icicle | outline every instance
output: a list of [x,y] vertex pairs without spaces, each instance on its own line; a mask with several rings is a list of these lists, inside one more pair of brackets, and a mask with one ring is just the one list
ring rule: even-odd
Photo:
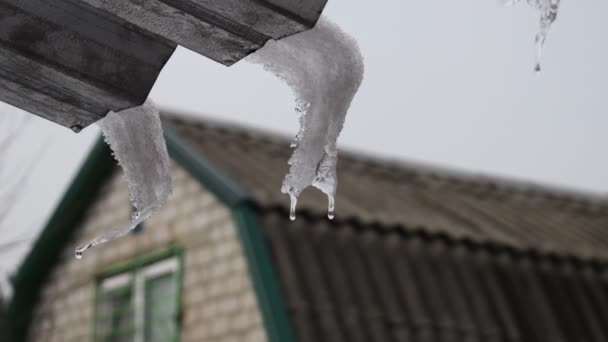
[[[527,0],[529,5],[537,9],[540,13],[540,27],[539,31],[535,37],[535,64],[534,69],[538,74],[541,70],[541,62],[543,46],[553,23],[557,18],[560,2],[560,0]],[[505,6],[509,6],[521,1],[519,0],[501,0]]]
[[260,50],[248,57],[249,62],[263,65],[265,69],[275,74],[292,88],[296,97],[296,111],[300,116],[300,130],[292,145],[295,149],[288,162],[290,169],[283,182],[281,192],[289,194],[291,201],[291,211],[290,218],[295,219],[295,207],[299,194],[307,187],[312,185],[325,193],[330,200],[330,212],[327,216],[333,216],[333,198],[336,191],[337,139],[342,129],[347,111],[362,81],[364,68],[362,56],[354,39],[345,33],[323,16],[314,29],[277,41],[270,41]]
[[111,112],[100,123],[106,142],[110,145],[118,162],[122,167],[128,184],[131,201],[136,210],[132,215],[130,222],[107,232],[99,236],[76,249],[76,257],[81,258],[84,251],[96,245],[110,241],[125,235],[156,212],[164,203],[171,192],[171,180],[169,159],[162,130],[158,111],[152,102],[148,100],[144,105],[124,110],[118,113]]
[[560,1],[561,0],[528,0],[529,3],[541,11],[540,24],[540,29],[535,38],[536,50],[536,56],[535,71],[540,73],[541,69],[542,49],[552,25],[557,17]]
[[328,218],[331,220],[333,220],[335,216],[335,212],[334,210],[335,204],[335,200],[333,195],[328,195]]
[[297,196],[295,193],[291,192],[289,193],[290,199],[290,219],[291,221],[295,221],[296,217]]

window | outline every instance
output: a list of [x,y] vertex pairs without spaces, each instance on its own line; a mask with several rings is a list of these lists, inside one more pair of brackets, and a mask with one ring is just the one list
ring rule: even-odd
[[98,284],[98,292],[96,309],[95,342],[158,342],[177,341],[179,333],[178,326],[179,270],[179,261],[177,256],[154,263],[149,263],[144,266],[133,266],[126,271],[103,279]]

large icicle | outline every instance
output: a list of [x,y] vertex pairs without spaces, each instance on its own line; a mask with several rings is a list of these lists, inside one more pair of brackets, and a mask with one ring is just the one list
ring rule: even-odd
[[106,141],[110,146],[118,162],[122,167],[128,185],[131,201],[136,210],[132,216],[130,222],[107,232],[76,249],[76,257],[81,258],[84,251],[96,245],[116,239],[126,234],[148,218],[162,206],[171,192],[171,180],[169,160],[158,111],[152,102],[148,100],[144,105],[128,109],[117,113],[111,111],[100,123]]
[[[537,9],[540,13],[540,28],[535,38],[536,53],[536,57],[534,69],[537,73],[541,71],[541,62],[543,46],[553,23],[557,18],[560,2],[560,0],[527,0],[529,5]],[[513,5],[521,0],[502,0],[503,3],[508,6]]]
[[342,129],[347,111],[362,81],[364,68],[361,53],[355,40],[322,16],[314,29],[277,41],[270,41],[260,50],[248,57],[249,62],[263,65],[265,69],[275,74],[292,88],[296,97],[296,110],[300,116],[300,130],[293,145],[295,149],[289,161],[290,169],[283,182],[281,191],[289,195],[291,200],[291,219],[295,220],[295,208],[299,194],[307,187],[311,185],[323,191],[328,197],[328,218],[334,218],[334,196],[336,191],[337,139]]

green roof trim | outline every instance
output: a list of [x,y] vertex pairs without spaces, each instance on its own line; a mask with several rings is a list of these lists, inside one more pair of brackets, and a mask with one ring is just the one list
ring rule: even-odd
[[295,336],[289,320],[278,283],[278,279],[272,264],[268,250],[269,250],[262,234],[262,227],[259,225],[258,214],[252,206],[244,203],[233,210],[233,216],[237,225],[238,232],[248,264],[250,273],[260,308],[269,342],[295,342]]
[[221,200],[223,203],[232,208],[244,201],[249,201],[251,198],[248,193],[244,190],[232,179],[228,177],[212,165],[211,162],[198,153],[185,141],[181,139],[175,131],[166,125],[163,125],[163,128],[168,150],[173,160],[190,172],[190,174]]
[[[237,182],[220,171],[209,161],[198,153],[171,128],[164,124],[163,128],[170,156],[222,202],[231,209],[234,221],[241,241],[268,338],[270,342],[294,342],[295,338],[283,300],[278,281],[262,231],[252,197]],[[44,229],[20,267],[14,282],[15,291],[7,312],[7,320],[14,341],[22,341],[26,340],[34,308],[37,303],[40,291],[65,246],[83,218],[87,208],[98,193],[105,180],[109,178],[116,163],[107,145],[99,138]]]
[[295,342],[295,336],[287,314],[278,281],[269,253],[269,249],[265,242],[252,197],[233,180],[222,173],[213,166],[211,162],[195,151],[170,128],[165,125],[164,130],[169,152],[174,160],[178,163],[225,204],[231,208],[239,237],[241,241],[265,327],[269,342]]
[[22,341],[26,339],[34,308],[38,300],[39,292],[60,256],[62,249],[69,240],[83,217],[91,201],[97,196],[102,184],[110,175],[115,162],[109,149],[101,137],[94,145],[76,177],[72,182],[44,229],[34,244],[18,270],[13,285],[15,290],[7,312],[7,321],[14,341]]

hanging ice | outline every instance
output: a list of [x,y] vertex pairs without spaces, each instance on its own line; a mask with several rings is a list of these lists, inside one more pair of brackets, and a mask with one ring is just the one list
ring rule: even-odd
[[84,251],[94,246],[120,237],[126,234],[148,218],[162,206],[171,192],[171,180],[169,159],[161,125],[158,111],[152,102],[148,100],[144,105],[128,109],[118,113],[110,112],[100,123],[106,141],[114,152],[114,156],[122,167],[128,185],[131,201],[136,210],[132,216],[130,222],[107,232],[76,249],[76,257],[81,258]]
[[292,145],[295,149],[289,161],[290,169],[283,182],[281,191],[289,195],[291,200],[291,208],[290,219],[295,220],[295,209],[298,196],[305,188],[311,185],[319,189],[329,197],[328,216],[333,219],[333,206],[337,183],[336,175],[337,155],[336,142],[343,125],[348,108],[363,79],[363,59],[355,40],[322,16],[314,29],[277,41],[270,41],[260,50],[248,57],[249,62],[260,64],[267,70],[275,74],[292,88],[296,97],[296,110],[300,117],[300,130]]
[[[529,5],[537,9],[540,13],[540,28],[535,38],[536,58],[534,70],[537,72],[541,71],[542,48],[554,21],[556,20],[560,4],[560,0],[527,0]],[[505,5],[510,6],[520,1],[521,0],[501,0]]]

